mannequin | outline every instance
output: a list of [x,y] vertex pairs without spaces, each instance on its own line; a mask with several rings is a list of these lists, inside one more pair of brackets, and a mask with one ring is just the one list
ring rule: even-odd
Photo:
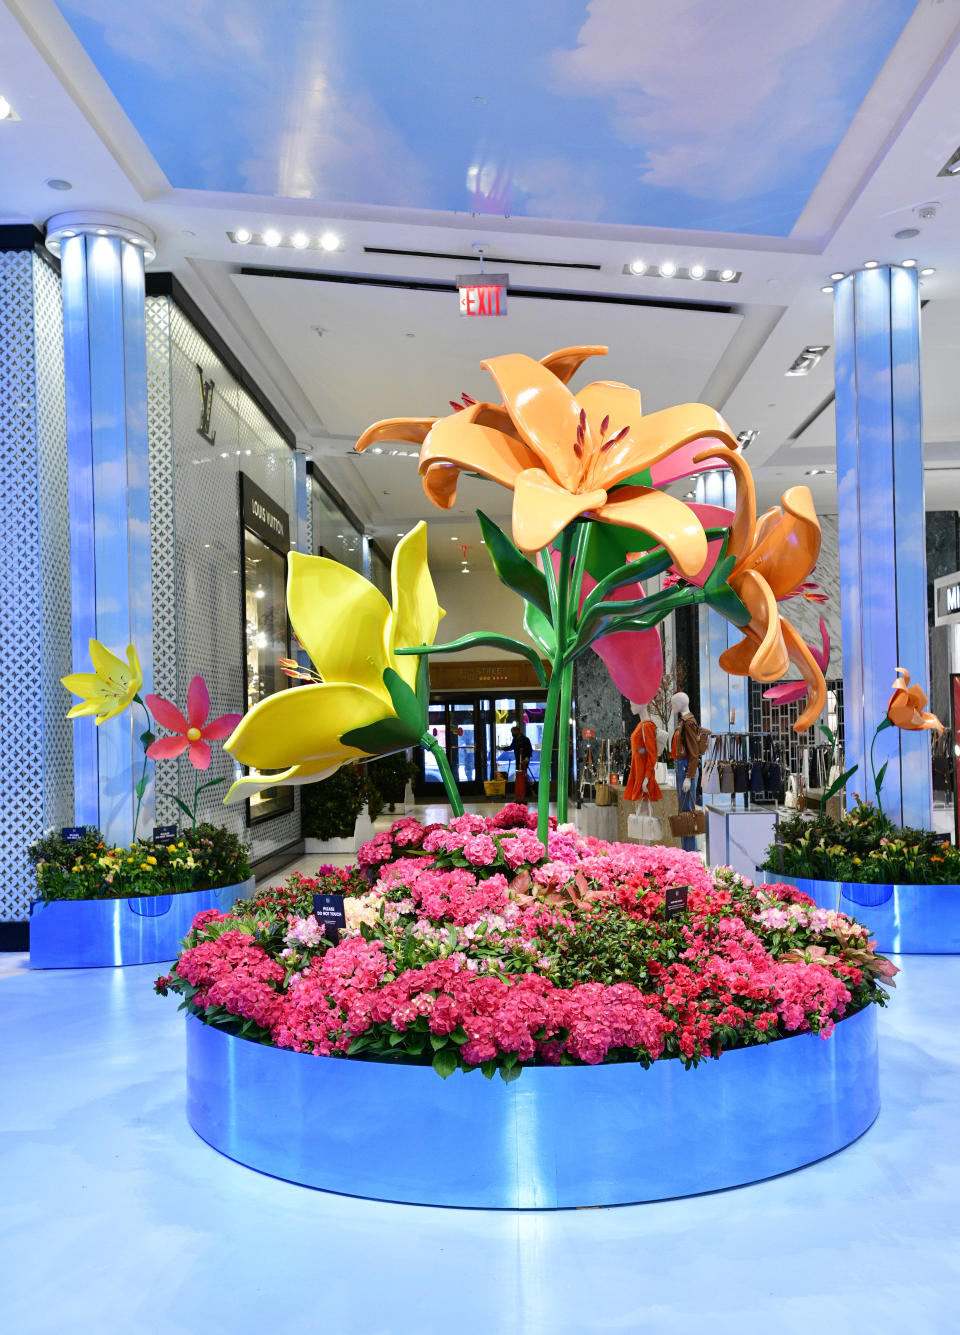
[[[671,698],[671,713],[676,724],[671,751],[674,758],[679,812],[694,810],[694,796],[699,765],[699,727],[696,719],[689,709],[689,696],[683,692],[678,692]],[[696,836],[684,836],[681,841],[684,851],[697,851]]]
[[662,793],[656,779],[655,769],[658,756],[668,741],[668,734],[658,729],[650,718],[645,704],[631,702],[630,710],[639,720],[631,736],[631,747],[632,759],[629,777],[624,792],[624,799],[637,800],[661,801]]

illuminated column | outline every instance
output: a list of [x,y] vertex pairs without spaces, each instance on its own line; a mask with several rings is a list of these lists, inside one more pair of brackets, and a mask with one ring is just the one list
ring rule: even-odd
[[[73,670],[89,671],[88,639],[96,638],[124,658],[129,642],[136,646],[145,675],[141,695],[152,688],[152,639],[149,476],[144,311],[144,263],[155,255],[153,235],[134,221],[111,214],[61,214],[48,222],[46,247],[61,257],[70,528]],[[139,738],[145,727],[144,712],[137,707],[97,728],[92,718],[77,720],[74,737],[75,816],[78,823],[97,823],[110,841],[127,842],[133,838],[134,790],[143,760]],[[139,826],[141,834],[153,824],[153,794],[146,793]]]
[[[742,632],[704,604],[699,607],[700,683],[701,725],[714,733],[743,732],[748,729],[748,679],[729,675],[720,668],[718,661],[724,650],[742,640]],[[736,507],[736,478],[731,469],[726,468],[707,471],[698,475],[695,482],[695,498],[697,503],[726,508],[732,513]]]
[[[853,790],[873,799],[869,752],[875,728],[884,718],[898,664],[910,670],[912,680],[928,690],[928,640],[918,283],[915,269],[880,267],[851,274],[836,283],[834,291],[837,459],[846,766],[860,765],[847,791],[850,804]],[[930,734],[889,729],[879,736],[875,750],[876,768],[888,763],[881,796],[884,812],[896,822],[930,829],[932,822]]]

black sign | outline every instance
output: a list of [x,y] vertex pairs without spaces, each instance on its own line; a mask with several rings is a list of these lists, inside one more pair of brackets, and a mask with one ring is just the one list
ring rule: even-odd
[[63,827],[61,831],[61,836],[64,841],[68,843],[78,842],[83,838],[86,833],[86,827],[81,826],[79,827]]
[[343,895],[322,893],[313,895],[313,907],[314,915],[320,925],[324,927],[326,936],[335,945],[339,943],[339,929],[346,927],[346,918],[344,904],[344,899]]
[[947,845],[951,843],[951,835],[947,832],[930,833],[931,842],[937,845]]
[[152,841],[154,845],[168,846],[176,842],[178,835],[178,829],[176,824],[153,827]]
[[289,518],[284,508],[275,501],[246,475],[240,473],[243,525],[269,546],[283,554],[290,550]]
[[678,916],[686,910],[689,890],[689,886],[683,885],[673,885],[667,887],[665,891],[664,910],[664,920],[668,921]]

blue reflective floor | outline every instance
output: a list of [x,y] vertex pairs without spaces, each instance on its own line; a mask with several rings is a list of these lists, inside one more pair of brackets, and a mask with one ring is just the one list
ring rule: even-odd
[[314,1192],[255,1174],[216,1154],[189,1130],[184,1115],[182,1015],[149,989],[158,967],[29,973],[0,955],[0,1331],[14,1335],[69,1331],[81,1335],[287,1335],[461,1335],[556,1335],[624,1332],[830,1335],[875,1324],[917,1335],[945,1335],[960,1329],[960,1035],[956,1019],[960,958],[906,957],[893,1006],[881,1015],[882,1112],[861,1141],[827,1161],[772,1181],[710,1196],[635,1207],[518,1214],[386,1205]]

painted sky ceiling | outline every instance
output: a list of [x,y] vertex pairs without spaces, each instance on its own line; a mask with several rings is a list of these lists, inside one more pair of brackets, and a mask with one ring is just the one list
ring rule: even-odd
[[60,0],[61,11],[174,187],[371,204],[787,236],[914,8],[914,0],[805,0],[801,5],[744,0],[487,0],[482,7],[444,0],[191,0],[146,11],[127,0]]

